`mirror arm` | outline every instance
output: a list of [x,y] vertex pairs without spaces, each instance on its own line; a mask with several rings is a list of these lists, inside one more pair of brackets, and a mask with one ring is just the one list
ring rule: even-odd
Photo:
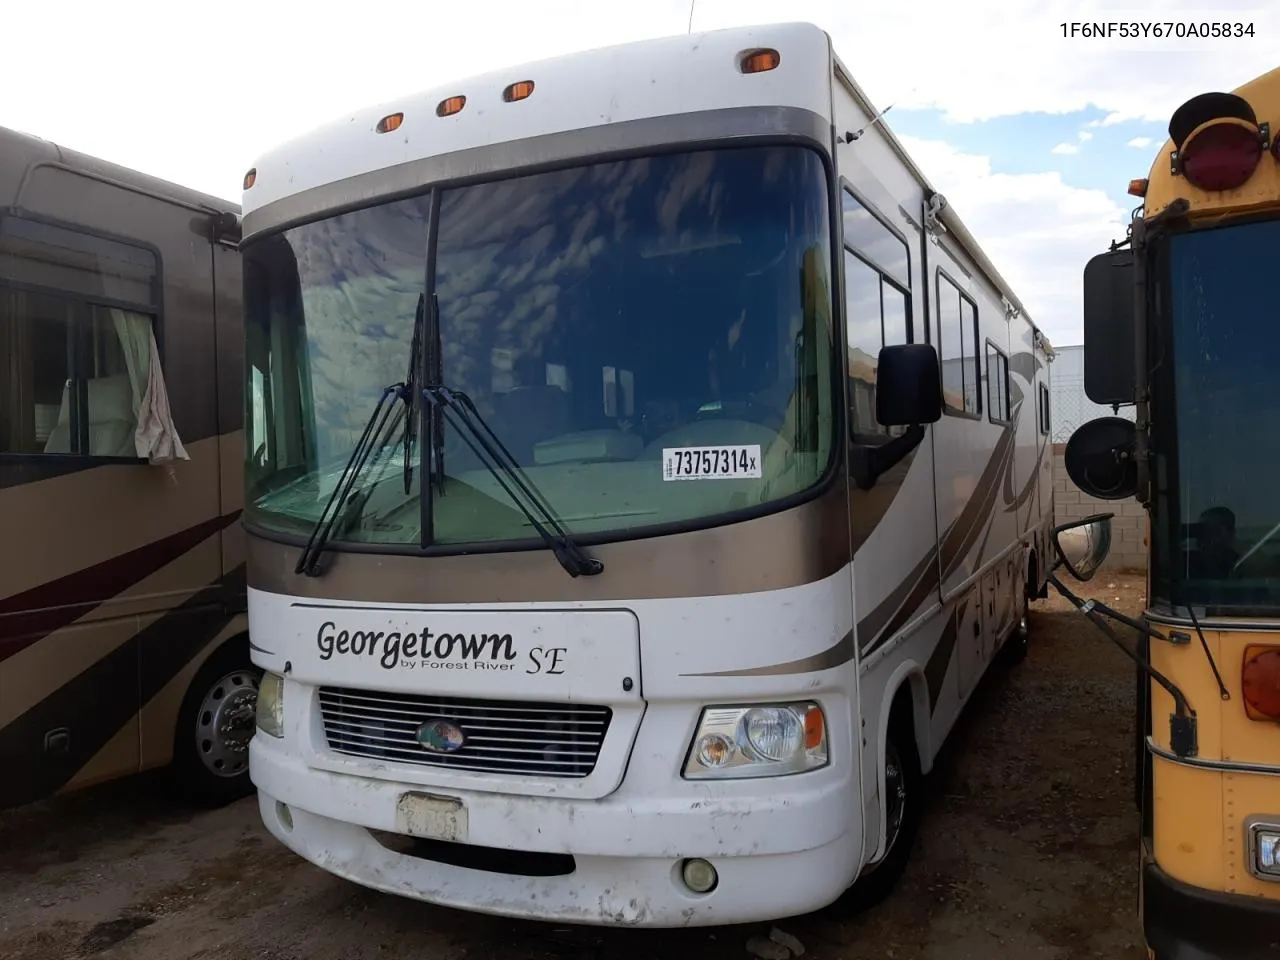
[[924,427],[917,424],[910,426],[904,434],[880,445],[861,444],[854,440],[850,456],[850,473],[859,489],[868,490],[874,487],[879,477],[892,468],[920,444],[924,436]]
[[1124,644],[1100,612],[1096,601],[1083,601],[1064,586],[1055,574],[1051,573],[1047,578],[1061,594],[1086,616],[1127,656],[1146,674],[1162,686],[1174,700],[1175,712],[1170,718],[1170,745],[1175,755],[1181,757],[1194,756],[1198,752],[1196,716],[1182,692],[1153,666]]

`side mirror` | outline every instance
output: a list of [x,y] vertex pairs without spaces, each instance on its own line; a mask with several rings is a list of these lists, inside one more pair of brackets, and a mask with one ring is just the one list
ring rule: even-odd
[[1137,462],[1135,457],[1136,425],[1131,421],[1118,417],[1104,417],[1087,422],[1073,433],[1066,447],[1064,461],[1068,475],[1078,488],[1094,498],[1105,500],[1123,500],[1135,495],[1137,488]]
[[900,344],[883,347],[878,354],[876,381],[876,419],[883,426],[915,426],[936,422],[941,418],[943,409],[940,366],[937,353],[931,344]]
[[1098,514],[1055,527],[1053,531],[1055,547],[1061,562],[1075,579],[1083,582],[1091,579],[1108,556],[1111,540],[1111,519],[1114,514]]
[[1089,399],[1098,404],[1130,404],[1136,401],[1135,366],[1136,329],[1133,256],[1129,249],[1097,255],[1090,260],[1084,270],[1083,326],[1084,338],[1084,388]]

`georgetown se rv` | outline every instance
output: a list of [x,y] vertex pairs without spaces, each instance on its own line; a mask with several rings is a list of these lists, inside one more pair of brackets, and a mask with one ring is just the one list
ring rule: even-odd
[[268,153],[246,174],[243,209],[250,446],[245,513],[253,661],[265,670],[250,761],[264,823],[284,845],[336,874],[379,890],[490,913],[604,924],[703,925],[776,917],[887,892],[904,865],[921,808],[921,778],[995,654],[1026,649],[1028,600],[1044,593],[1052,511],[1047,398],[1049,348],[1006,283],[882,123],[818,27],[781,24],[635,43],[502,70],[354,113]]
[[0,128],[0,574],[0,807],[10,807],[145,769],[167,766],[181,792],[201,802],[221,803],[252,792],[247,763],[258,673],[249,660],[241,528],[243,419],[241,281],[236,206],[22,134]]

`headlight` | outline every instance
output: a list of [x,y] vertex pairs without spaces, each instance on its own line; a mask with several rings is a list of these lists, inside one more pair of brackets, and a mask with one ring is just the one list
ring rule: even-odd
[[802,703],[704,708],[684,769],[684,777],[691,779],[717,779],[780,776],[819,768],[828,764],[828,746],[824,713],[815,702]]
[[284,690],[284,682],[282,676],[268,671],[262,676],[259,687],[256,706],[256,721],[258,728],[268,735],[278,738],[283,737],[284,708],[283,702]]

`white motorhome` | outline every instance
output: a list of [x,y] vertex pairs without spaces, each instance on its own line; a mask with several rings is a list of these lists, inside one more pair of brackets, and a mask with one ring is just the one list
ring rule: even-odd
[[264,823],[283,844],[331,872],[376,889],[489,913],[600,924],[707,925],[775,918],[888,891],[905,863],[919,815],[923,775],[996,652],[1025,650],[1028,600],[1045,592],[1052,511],[1047,399],[1049,347],[1003,279],[877,115],[818,27],[796,24],[734,29],[616,46],[497,71],[354,113],[268,153],[246,176],[243,225],[247,339],[246,510],[250,626],[263,679],[250,761]]

